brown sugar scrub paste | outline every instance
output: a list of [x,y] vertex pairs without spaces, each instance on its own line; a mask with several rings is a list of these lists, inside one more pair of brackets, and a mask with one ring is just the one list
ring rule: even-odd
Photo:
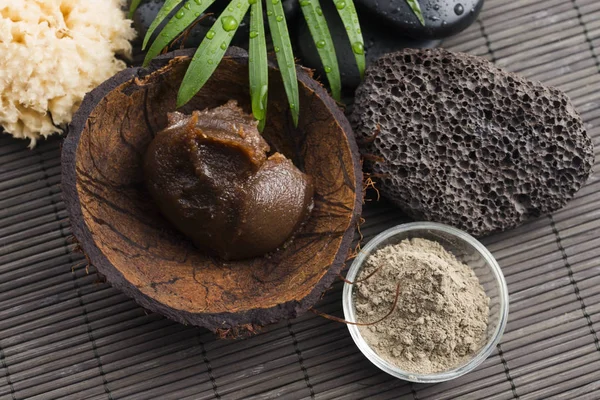
[[399,283],[399,293],[396,307],[390,316],[375,324],[358,327],[365,341],[380,357],[407,372],[419,374],[429,374],[448,370],[466,361],[485,344],[489,309],[489,300],[472,269],[458,260],[438,243],[425,239],[416,238],[405,240],[398,244],[385,246],[370,255],[357,277],[355,288],[354,303],[359,324],[379,320],[392,310]]
[[193,241],[196,246],[227,260],[232,260],[256,257],[276,250],[286,242],[301,225],[309,214],[313,199],[313,186],[312,179],[295,167],[293,163],[280,153],[268,154],[270,147],[257,130],[257,123],[251,115],[244,113],[234,100],[212,110],[196,111],[190,116],[176,112],[168,115],[169,126],[157,134],[149,146],[145,155],[144,170],[148,190],[164,216],[176,227]]

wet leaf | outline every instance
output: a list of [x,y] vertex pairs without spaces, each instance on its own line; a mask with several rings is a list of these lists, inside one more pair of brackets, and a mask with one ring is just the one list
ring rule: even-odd
[[239,21],[242,21],[250,6],[248,0],[232,0],[227,9],[222,13],[208,32],[197,50],[187,70],[178,93],[177,102],[177,107],[181,107],[191,100],[194,96],[202,87],[210,77],[219,64],[239,26]]
[[262,131],[266,117],[268,92],[268,65],[266,41],[264,26],[263,15],[262,1],[255,1],[251,6],[250,29],[249,60],[249,72],[250,90],[252,101],[252,111],[254,116],[259,122],[259,129]]
[[180,4],[184,0],[166,0],[165,2],[159,11],[157,15],[151,24],[145,36],[142,47],[142,50],[145,50],[148,43],[152,35],[157,28],[173,9]]
[[298,125],[299,111],[299,96],[297,76],[295,66],[295,62],[289,34],[282,5],[280,0],[266,0],[266,7],[270,31],[279,68],[281,73],[291,112],[294,125]]
[[[319,0],[301,0],[300,5],[314,42],[321,60],[328,79],[333,97],[340,102],[341,96],[341,83],[340,72],[334,45],[326,20],[321,10]],[[341,0],[337,3],[345,5],[345,1]]]
[[161,53],[161,51],[171,43],[175,39],[203,13],[215,0],[203,0],[201,3],[194,0],[188,0],[185,4],[171,20],[167,24],[152,44],[146,55],[144,62],[144,66],[147,66],[152,59]]
[[[336,7],[346,29],[357,64],[361,78],[364,77],[365,64],[364,45],[364,41],[357,13],[354,4],[352,0],[342,0],[344,1],[337,0]],[[345,3],[343,7],[341,7],[341,3]]]

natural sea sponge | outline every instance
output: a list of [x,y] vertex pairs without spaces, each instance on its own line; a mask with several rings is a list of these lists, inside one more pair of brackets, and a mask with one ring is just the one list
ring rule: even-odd
[[588,179],[594,160],[593,145],[576,110],[563,92],[499,69],[485,59],[465,54],[455,54],[442,49],[429,50],[406,50],[384,56],[369,68],[364,82],[357,91],[351,121],[358,138],[366,141],[362,151],[367,157],[367,168],[378,177],[382,194],[414,217],[451,224],[476,235],[482,235],[514,227],[528,218],[549,213],[565,205]]
[[115,54],[131,55],[130,40],[135,37],[135,32],[123,13],[124,0],[0,0],[0,125],[14,137],[30,139],[32,148],[38,139],[59,132],[70,122],[84,95],[105,80],[126,67],[124,62],[116,58]]

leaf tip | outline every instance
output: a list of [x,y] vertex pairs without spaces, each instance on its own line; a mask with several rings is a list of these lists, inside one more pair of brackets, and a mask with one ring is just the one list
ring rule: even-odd
[[143,51],[146,50],[148,44],[151,36],[149,30],[144,37],[144,39],[142,45],[142,49]]
[[142,64],[143,67],[148,67],[149,63],[150,65],[151,59],[151,57],[150,59],[149,54],[147,54]]
[[182,89],[184,88],[180,88],[180,89],[177,96],[176,104],[176,108],[179,108],[185,105],[190,99],[189,95]]
[[260,133],[261,131],[261,134],[264,130],[266,123],[266,118],[264,118],[258,121],[259,122],[257,127]]

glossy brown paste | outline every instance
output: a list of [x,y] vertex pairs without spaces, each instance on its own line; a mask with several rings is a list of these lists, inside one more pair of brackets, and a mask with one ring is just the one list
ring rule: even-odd
[[232,101],[225,105],[211,110],[196,111],[190,116],[179,113],[169,114],[169,126],[155,136],[145,155],[144,169],[148,189],[164,216],[200,248],[228,260],[255,257],[274,251],[284,243],[298,228],[306,217],[312,204],[313,186],[310,178],[295,167],[292,162],[279,153],[267,157],[269,146],[257,130],[256,123],[251,115],[246,114]]

